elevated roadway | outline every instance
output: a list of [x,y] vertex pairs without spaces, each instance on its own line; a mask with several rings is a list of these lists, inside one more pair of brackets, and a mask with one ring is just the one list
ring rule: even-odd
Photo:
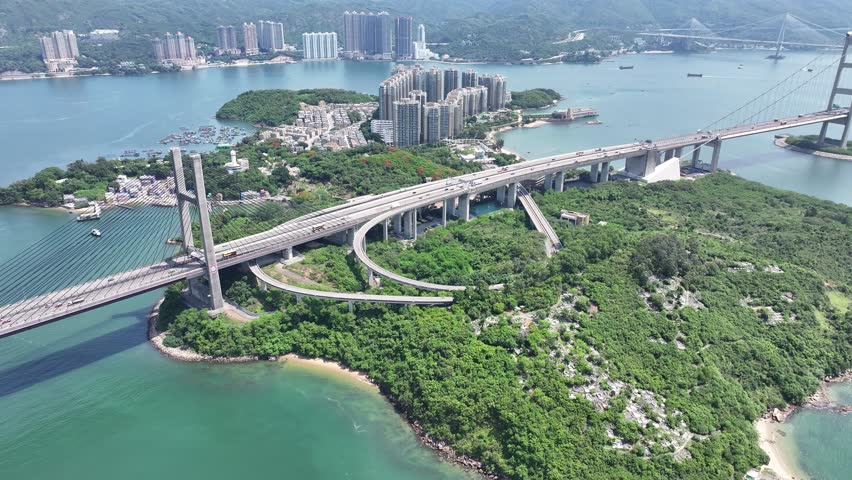
[[[469,199],[477,194],[508,185],[568,170],[605,164],[615,160],[654,156],[658,153],[751,135],[766,133],[820,123],[844,120],[848,117],[848,109],[837,109],[713,131],[660,139],[644,143],[638,142],[568,153],[522,162],[495,170],[488,170],[418,185],[379,195],[359,197],[341,205],[303,216],[259,234],[218,245],[215,250],[219,269],[252,260],[340,232],[349,232],[356,254],[371,271],[401,283],[428,290],[449,291],[464,290],[459,286],[447,286],[414,281],[380,268],[366,256],[365,237],[369,229],[410,210],[465,196]],[[26,299],[0,308],[0,336],[31,328],[183,280],[204,275],[203,263],[193,258],[180,257],[48,294]]]
[[249,268],[256,278],[268,286],[293,294],[299,297],[303,296],[308,297],[347,302],[359,302],[413,305],[449,305],[454,301],[453,297],[406,296],[388,295],[379,295],[362,293],[332,292],[297,287],[278,280],[264,272],[256,263],[252,262]]
[[561,248],[561,242],[552,226],[540,209],[530,194],[523,185],[518,185],[518,198],[536,230],[545,235],[545,247],[549,258]]

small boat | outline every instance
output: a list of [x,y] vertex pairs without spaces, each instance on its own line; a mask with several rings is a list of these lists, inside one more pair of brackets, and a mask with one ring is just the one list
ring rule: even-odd
[[620,68],[618,69],[623,70],[630,70],[634,69],[634,66],[632,65],[626,66],[622,65],[618,67]]
[[587,126],[588,125],[598,125],[602,124],[602,122],[598,120],[593,120],[585,122]]
[[92,229],[90,233],[93,236],[97,237],[101,237],[102,235],[101,231],[97,229]]
[[738,67],[738,69],[743,69],[743,65],[741,63]]
[[807,68],[806,71],[809,72],[809,73],[814,71],[814,69],[812,68]]
[[701,73],[688,73],[687,76],[689,78],[699,78],[703,77],[703,74]]

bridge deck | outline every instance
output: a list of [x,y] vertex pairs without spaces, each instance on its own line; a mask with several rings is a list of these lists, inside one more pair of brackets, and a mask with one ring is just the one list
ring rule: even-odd
[[[467,194],[473,195],[515,182],[534,180],[548,174],[646,154],[651,149],[659,151],[701,145],[718,140],[724,140],[848,118],[848,109],[837,109],[713,131],[660,139],[655,142],[624,144],[530,160],[502,168],[498,171],[489,170],[414,186],[383,194],[356,198],[344,204],[307,215],[281,225],[268,231],[217,246],[220,268],[232,266],[349,229],[356,229],[355,252],[368,267],[388,278],[428,290],[454,291],[463,290],[463,286],[446,286],[413,281],[384,270],[370,261],[363,246],[366,230],[393,215]],[[185,279],[203,275],[202,264],[187,261],[185,257],[171,262],[161,262],[113,276],[116,280],[101,279],[0,307],[0,336],[5,335],[63,318]],[[223,252],[233,253],[226,260],[221,257]],[[70,300],[81,300],[69,305]]]
[[453,297],[402,296],[392,295],[381,295],[361,293],[333,292],[315,290],[298,287],[279,281],[262,270],[256,263],[252,263],[249,270],[259,279],[268,285],[280,290],[299,296],[303,296],[324,299],[349,302],[362,302],[396,304],[413,305],[447,305],[453,302]]
[[542,233],[546,236],[545,249],[549,258],[562,246],[560,240],[549,222],[524,186],[518,185],[518,199],[527,213],[537,231]]

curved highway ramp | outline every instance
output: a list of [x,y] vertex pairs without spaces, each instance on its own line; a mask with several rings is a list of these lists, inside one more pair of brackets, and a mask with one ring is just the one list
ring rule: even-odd
[[402,296],[392,295],[382,295],[358,293],[334,292],[315,290],[293,286],[278,280],[263,271],[256,263],[252,262],[249,267],[250,271],[263,283],[274,288],[293,294],[299,297],[310,297],[330,300],[343,301],[351,303],[356,302],[379,303],[411,305],[448,305],[455,301],[453,297]]
[[548,258],[561,248],[561,242],[551,225],[539,208],[528,191],[520,183],[518,186],[518,198],[531,220],[535,228],[546,236],[545,246]]

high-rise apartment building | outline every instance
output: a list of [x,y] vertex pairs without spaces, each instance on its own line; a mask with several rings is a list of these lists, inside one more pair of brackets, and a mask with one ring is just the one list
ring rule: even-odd
[[180,32],[174,35],[167,32],[164,36],[164,41],[157,37],[152,41],[152,45],[155,57],[159,62],[168,63],[190,64],[196,62],[197,58],[197,54],[194,39],[190,36],[186,36]]
[[506,103],[506,81],[504,75],[494,75],[487,74],[479,76],[478,83],[488,89],[488,111],[495,111],[504,108]]
[[422,109],[421,143],[430,144],[438,143],[441,139],[441,105],[438,103],[427,103]]
[[473,87],[479,85],[478,80],[478,74],[476,70],[470,69],[463,72],[462,77],[462,87]]
[[152,44],[154,51],[154,55],[157,62],[164,62],[166,59],[166,52],[164,42],[159,38],[153,38]]
[[80,55],[75,34],[72,30],[65,30],[61,31],[53,31],[49,37],[45,36],[40,38],[40,43],[42,58],[45,62],[52,61],[68,61],[76,59]]
[[304,60],[321,60],[336,59],[338,54],[337,49],[337,34],[334,32],[323,32],[319,33],[303,33],[304,55]]
[[444,91],[447,93],[460,87],[460,82],[461,80],[460,73],[457,69],[453,68],[449,68],[444,71]]
[[282,22],[264,21],[260,21],[258,29],[258,41],[260,50],[268,52],[276,52],[284,50],[284,26]]
[[344,15],[344,55],[349,58],[367,57],[376,59],[389,60],[393,59],[393,25],[390,15],[386,12],[375,13],[353,12],[346,11]]
[[444,100],[445,96],[444,85],[444,76],[442,70],[437,67],[433,67],[428,73],[426,77],[426,90],[429,102],[438,102]]
[[[435,143],[448,138],[454,138],[464,129],[464,118],[504,108],[507,95],[506,79],[501,75],[479,75],[473,70],[465,71],[461,76],[457,70],[450,68],[445,71],[435,67],[425,72],[419,64],[414,66],[396,65],[390,77],[379,85],[379,119],[393,126],[394,140],[397,146],[408,146],[420,143]],[[415,120],[411,112],[419,106],[420,118]],[[415,121],[419,132],[416,140],[413,132],[415,127]],[[466,82],[477,82],[472,86],[459,86]]]
[[239,54],[239,50],[237,40],[236,29],[232,26],[221,26],[217,27],[217,46],[216,53],[221,55],[224,54]]
[[244,23],[242,27],[243,31],[244,49],[244,53],[247,55],[255,55],[259,53],[259,48],[257,30],[256,25],[250,22],[248,23]]
[[421,105],[418,101],[406,98],[393,103],[394,113],[394,142],[397,147],[406,147],[420,144],[421,126]]
[[410,69],[403,66],[398,66],[394,68],[393,74],[379,85],[379,119],[384,120],[393,120],[394,112],[394,102],[401,100],[408,97],[411,91],[416,89],[414,80],[415,76],[415,69]]
[[409,15],[395,18],[395,57],[400,60],[414,60],[413,22],[413,18]]

